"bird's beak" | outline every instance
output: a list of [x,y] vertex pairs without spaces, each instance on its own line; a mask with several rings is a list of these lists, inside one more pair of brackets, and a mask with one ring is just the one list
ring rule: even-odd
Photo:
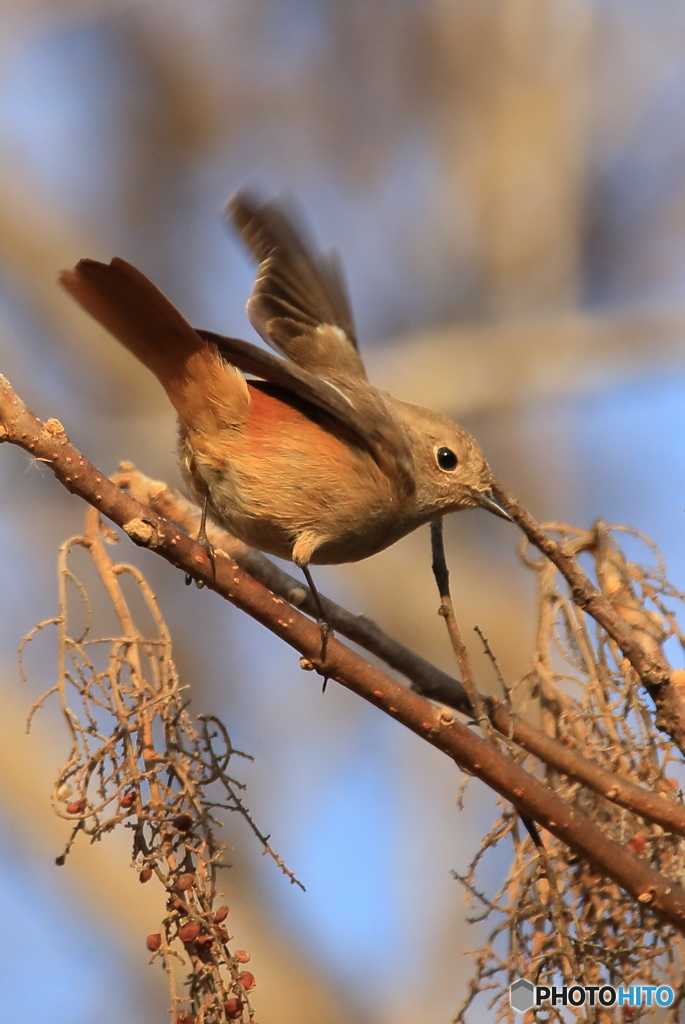
[[496,499],[491,491],[478,491],[474,489],[472,493],[474,498],[481,507],[498,516],[510,522],[515,522],[508,512]]

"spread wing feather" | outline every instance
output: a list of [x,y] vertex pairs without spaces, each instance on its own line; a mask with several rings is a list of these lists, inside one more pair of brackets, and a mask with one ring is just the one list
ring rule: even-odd
[[249,192],[241,191],[232,198],[227,209],[243,240],[259,263],[257,277],[247,309],[250,322],[266,342],[309,371],[333,380],[346,379],[366,380],[366,374],[358,352],[354,325],[337,256],[317,254],[276,203],[260,203]]

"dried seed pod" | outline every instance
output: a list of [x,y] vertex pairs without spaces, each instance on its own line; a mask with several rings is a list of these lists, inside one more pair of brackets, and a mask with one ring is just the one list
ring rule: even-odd
[[215,913],[213,918],[215,923],[219,923],[225,920],[229,912],[229,908],[226,906],[220,906]]
[[139,871],[139,879],[140,883],[146,883],[151,879],[153,872],[151,868],[147,867]]
[[242,1000],[232,997],[224,1002],[224,1011],[228,1020],[237,1020],[242,1016],[243,1006]]
[[162,942],[161,933],[153,933],[148,935],[146,941],[146,945],[149,951],[154,952],[158,951],[161,946]]
[[195,884],[196,879],[194,874],[190,872],[185,872],[178,877],[175,884],[176,889],[180,891],[184,891],[192,888]]
[[194,820],[189,813],[182,813],[173,818],[173,824],[176,829],[181,832],[187,832],[193,827]]
[[185,943],[195,941],[199,934],[200,928],[199,924],[192,922],[188,922],[179,928],[178,933],[179,938]]

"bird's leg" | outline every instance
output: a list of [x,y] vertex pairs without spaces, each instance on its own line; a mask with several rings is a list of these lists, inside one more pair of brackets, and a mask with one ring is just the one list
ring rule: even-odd
[[[321,537],[314,530],[306,530],[301,532],[294,543],[291,556],[294,563],[303,571],[317,611],[317,622],[320,632],[321,640],[320,660],[324,667],[327,653],[328,638],[333,632],[327,620],[321,597],[314,583],[309,567],[313,554],[321,542]],[[323,690],[325,690],[328,677],[324,676]]]
[[[208,505],[208,497],[205,496],[202,507],[200,526],[197,534],[196,541],[203,546],[206,551],[212,569],[212,573],[215,578],[216,574],[216,567],[214,549],[207,535],[206,528]],[[205,585],[204,581],[200,580],[195,580],[198,589],[202,589]],[[194,577],[187,573],[185,582],[188,586],[192,581]]]
[[[320,630],[321,640],[321,645],[320,658],[322,665],[325,663],[329,636],[333,633],[330,625],[326,619],[322,601],[307,564],[301,566],[316,606],[318,615],[317,622]],[[324,677],[323,690],[324,692],[329,677]]]

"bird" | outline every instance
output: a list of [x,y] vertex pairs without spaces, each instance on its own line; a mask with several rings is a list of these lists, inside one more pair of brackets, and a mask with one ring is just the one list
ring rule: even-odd
[[311,583],[310,565],[356,562],[387,548],[418,527],[445,514],[478,507],[504,519],[512,518],[494,497],[492,472],[478,443],[463,427],[432,411],[396,399],[370,384],[359,350],[353,319],[337,254],[321,254],[278,201],[264,201],[251,190],[241,190],[228,202],[227,213],[259,267],[247,308],[249,322],[273,352],[253,343],[194,328],[141,271],[118,256],[106,263],[86,258],[60,276],[63,287],[80,305],[158,377],[178,415],[178,444],[181,472],[190,491],[206,515],[246,544],[297,564]]

